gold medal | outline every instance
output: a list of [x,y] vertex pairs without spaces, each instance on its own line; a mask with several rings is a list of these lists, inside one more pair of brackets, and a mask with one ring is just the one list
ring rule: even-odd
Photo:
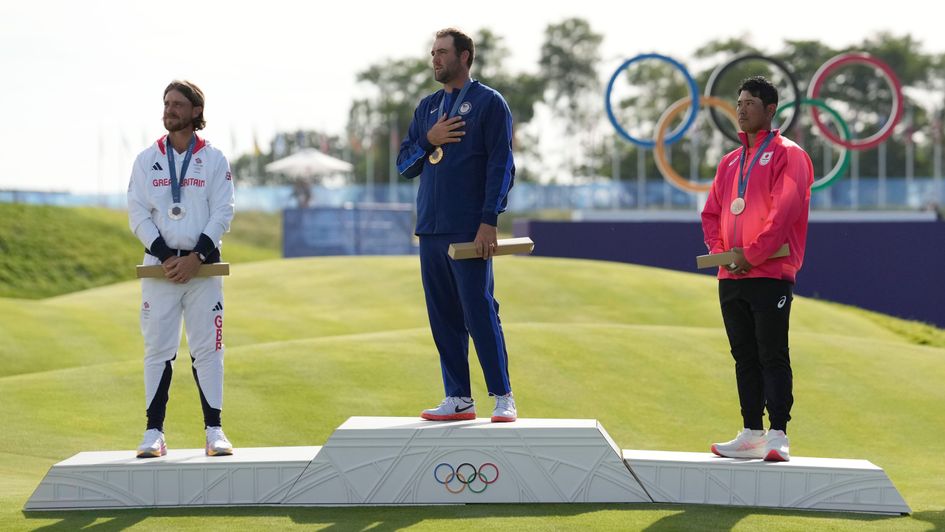
[[745,200],[741,197],[736,197],[732,202],[730,208],[731,213],[736,216],[740,214],[744,211],[746,205]]
[[442,159],[444,155],[444,152],[441,146],[438,146],[434,152],[429,155],[428,159],[431,164],[435,165],[439,163]]

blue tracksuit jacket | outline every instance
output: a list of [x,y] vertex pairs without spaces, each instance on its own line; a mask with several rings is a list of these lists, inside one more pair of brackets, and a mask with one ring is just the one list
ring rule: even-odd
[[424,98],[416,108],[407,136],[401,144],[397,162],[398,172],[406,178],[421,177],[417,201],[417,220],[416,233],[420,235],[476,232],[481,222],[496,226],[498,215],[506,209],[508,192],[513,185],[515,169],[512,153],[512,118],[507,103],[497,91],[477,81],[472,81],[458,113],[466,123],[461,143],[444,144],[444,159],[434,166],[427,158],[436,149],[427,140],[426,133],[437,121],[439,104],[445,98],[444,112],[449,112],[460,90],[448,95],[442,89]]

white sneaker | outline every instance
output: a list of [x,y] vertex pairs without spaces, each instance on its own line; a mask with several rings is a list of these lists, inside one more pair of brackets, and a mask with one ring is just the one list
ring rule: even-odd
[[150,458],[164,456],[167,452],[165,438],[163,432],[157,429],[147,429],[144,434],[143,439],[137,450],[137,458]]
[[446,397],[438,407],[424,410],[421,414],[421,418],[428,420],[441,421],[466,420],[471,420],[476,419],[476,414],[475,405],[473,399],[469,397]]
[[495,396],[496,401],[496,405],[491,418],[491,422],[514,422],[517,418],[517,412],[515,402],[511,392],[503,396]]
[[232,445],[223,432],[221,427],[206,427],[206,456],[224,456],[233,454],[233,449]]
[[769,430],[766,435],[765,439],[764,458],[765,461],[783,461],[785,462],[790,460],[789,449],[789,442],[788,438],[784,432],[780,430]]
[[764,430],[753,430],[745,428],[733,440],[722,443],[716,443],[711,446],[711,451],[718,456],[732,458],[765,458],[766,439]]

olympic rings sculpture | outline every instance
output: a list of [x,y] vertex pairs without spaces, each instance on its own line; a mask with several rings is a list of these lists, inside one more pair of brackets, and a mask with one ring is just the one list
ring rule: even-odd
[[[684,65],[669,57],[653,53],[638,55],[622,63],[611,77],[606,90],[605,103],[608,118],[619,135],[636,146],[653,149],[657,167],[665,179],[674,186],[684,191],[697,193],[708,191],[712,183],[700,183],[687,180],[674,171],[666,158],[666,147],[680,140],[694,124],[701,106],[709,107],[709,116],[714,126],[728,138],[740,143],[736,135],[722,126],[717,109],[721,109],[731,120],[735,115],[732,106],[713,95],[713,90],[721,77],[739,63],[750,60],[767,61],[783,73],[793,90],[796,99],[780,104],[774,116],[778,116],[792,106],[795,110],[781,128],[785,133],[794,127],[799,119],[802,104],[810,106],[814,124],[826,140],[841,149],[840,158],[830,172],[815,181],[812,190],[824,189],[834,183],[848,168],[850,156],[849,151],[870,149],[887,140],[902,117],[904,102],[901,82],[891,68],[879,59],[864,53],[842,53],[826,61],[814,74],[808,86],[807,95],[803,97],[796,78],[785,63],[773,58],[758,54],[740,55],[717,67],[709,77],[703,96],[698,97],[698,85]],[[642,139],[631,136],[618,121],[612,107],[611,98],[614,86],[622,71],[634,64],[649,59],[658,60],[669,64],[684,76],[690,95],[674,103],[661,115],[656,127],[657,133],[654,139]],[[818,98],[828,76],[840,68],[852,64],[859,64],[871,67],[883,77],[893,96],[890,116],[876,133],[862,139],[853,139],[848,125],[837,111]],[[676,130],[667,133],[669,122],[687,107],[689,111]],[[828,114],[839,130],[840,136],[824,124],[821,111]]]
[[[481,493],[486,490],[488,486],[496,482],[499,477],[499,472],[498,468],[494,463],[488,462],[482,464],[477,468],[472,464],[467,462],[461,464],[455,468],[451,465],[447,463],[441,463],[436,466],[433,471],[433,475],[436,481],[444,486],[447,491],[453,494],[458,494],[463,492],[467,488],[474,493]],[[487,467],[491,467],[495,475],[490,479],[484,471]],[[449,473],[445,474],[445,478],[441,478],[441,468],[449,468]],[[458,490],[451,487],[454,480],[458,481]],[[477,489],[474,484],[478,480],[482,487]],[[461,468],[468,467],[465,474]]]
[[[714,96],[713,90],[721,77],[738,64],[746,61],[757,60],[769,62],[785,76],[789,82],[795,98],[800,97],[801,93],[797,80],[787,66],[779,60],[758,54],[745,54],[736,57],[715,69],[711,74],[706,85],[705,96]],[[736,134],[723,127],[715,110],[710,109],[710,118],[715,127],[721,131],[725,136],[737,144],[742,143]],[[800,108],[797,108],[781,128],[785,134],[791,130],[797,122],[800,116]]]
[[894,127],[901,119],[904,105],[904,101],[901,82],[893,71],[888,65],[876,58],[864,53],[849,53],[836,56],[825,62],[814,74],[808,89],[808,98],[817,99],[827,75],[844,65],[857,63],[875,67],[881,72],[894,96],[891,114],[891,120],[887,120],[881,129],[869,137],[859,140],[843,140],[824,126],[816,108],[812,108],[814,122],[823,135],[832,142],[851,149],[858,150],[868,149],[879,145],[891,135]]
[[[618,122],[611,106],[610,97],[613,87],[621,72],[635,63],[649,59],[654,59],[668,63],[682,73],[686,80],[690,93],[690,98],[696,98],[698,94],[698,85],[684,65],[669,57],[657,54],[641,54],[624,62],[614,73],[609,81],[606,93],[606,109],[609,119],[619,135],[634,144],[647,148],[653,148],[656,143],[652,140],[638,139],[630,135]],[[665,144],[672,144],[680,140],[695,120],[699,110],[699,103],[697,98],[684,122],[678,129],[665,139]]]
[[[813,190],[818,190],[830,186],[837,177],[841,175],[849,165],[850,159],[849,147],[842,146],[841,155],[834,167],[824,176],[814,181],[811,188]],[[844,140],[849,140],[851,136],[848,125],[843,119],[839,113],[830,107],[822,100],[810,98],[802,98],[801,103],[821,108],[829,114],[838,126],[842,133]],[[798,105],[797,101],[789,101],[781,104],[776,111],[775,118],[784,110],[790,107],[795,107]]]
[[[665,178],[679,189],[700,192],[706,192],[711,188],[711,183],[701,184],[687,180],[678,174],[671,166],[666,157],[664,138],[670,121],[683,109],[691,104],[691,98],[687,97],[671,104],[657,122],[657,133],[655,141],[654,156],[657,167]],[[737,127],[737,116],[735,108],[725,100],[710,96],[700,96],[701,103],[713,110],[716,106],[722,108]]]

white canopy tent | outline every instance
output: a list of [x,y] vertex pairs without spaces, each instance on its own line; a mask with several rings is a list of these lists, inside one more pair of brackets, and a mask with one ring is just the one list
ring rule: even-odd
[[354,168],[352,164],[326,154],[314,148],[306,148],[284,158],[272,162],[264,166],[267,172],[284,174],[289,177],[297,179],[308,179],[352,172]]

